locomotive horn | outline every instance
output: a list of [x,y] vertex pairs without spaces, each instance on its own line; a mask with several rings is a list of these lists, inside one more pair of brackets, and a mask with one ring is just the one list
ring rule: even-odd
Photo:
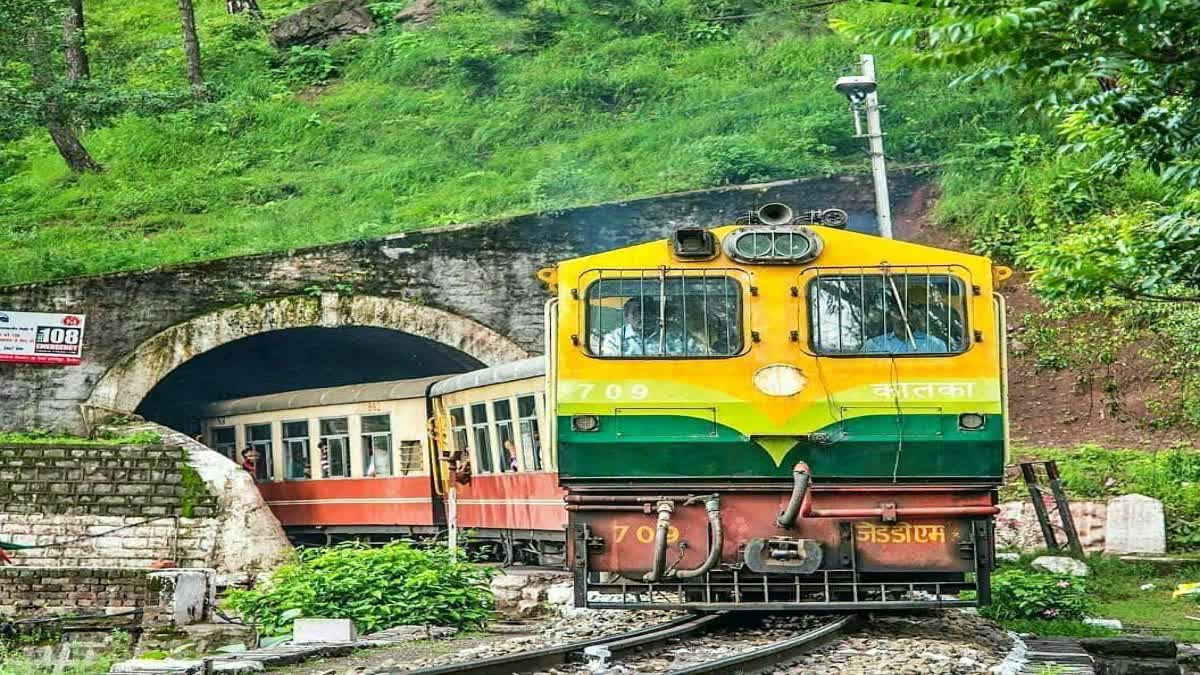
[[764,224],[774,226],[788,224],[793,220],[794,214],[792,209],[788,206],[784,204],[776,202],[777,203],[769,203],[759,208],[756,212],[757,219]]

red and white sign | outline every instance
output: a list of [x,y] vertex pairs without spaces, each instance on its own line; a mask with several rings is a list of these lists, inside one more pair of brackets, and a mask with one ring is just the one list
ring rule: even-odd
[[0,362],[58,365],[78,365],[81,361],[83,338],[86,316],[71,314],[16,312],[0,310]]

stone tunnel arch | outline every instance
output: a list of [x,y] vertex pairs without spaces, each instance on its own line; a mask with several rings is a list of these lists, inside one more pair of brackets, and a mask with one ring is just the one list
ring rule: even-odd
[[528,352],[507,337],[473,320],[443,310],[390,297],[358,295],[343,296],[329,292],[316,296],[289,296],[217,310],[175,325],[144,341],[107,371],[97,383],[83,407],[85,419],[92,425],[97,418],[116,413],[131,414],[155,386],[179,366],[198,355],[234,341],[267,332],[308,327],[364,326],[390,329],[432,340],[458,350],[489,366],[529,356]]

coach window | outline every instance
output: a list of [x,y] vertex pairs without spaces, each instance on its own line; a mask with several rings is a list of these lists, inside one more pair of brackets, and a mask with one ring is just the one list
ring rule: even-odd
[[273,471],[272,438],[272,426],[269,422],[265,424],[249,425],[245,427],[246,444],[256,452],[257,456],[255,468],[255,480],[271,480]]
[[365,416],[361,417],[361,435],[363,458],[364,475],[368,477],[383,477],[393,475],[392,469],[390,415],[379,415]]
[[741,323],[741,285],[735,280],[727,276],[703,273],[668,276],[654,269],[608,277],[602,272],[599,279],[589,285],[587,291],[587,349],[592,356],[624,358],[698,358],[731,356],[739,353],[743,346]]
[[477,457],[477,463],[476,468],[479,473],[491,473],[495,471],[493,459],[491,452],[490,435],[488,426],[487,407],[486,403],[471,404],[471,417],[474,446]]
[[455,450],[461,453],[469,453],[469,436],[464,407],[450,408],[451,428]]
[[500,457],[500,472],[518,471],[516,442],[513,429],[511,403],[509,399],[502,399],[493,402],[493,418],[496,424],[498,449]]
[[350,453],[348,417],[322,419],[319,421],[320,429],[320,441],[318,445],[322,450],[321,454],[322,472],[323,477],[350,477]]
[[519,422],[519,428],[525,469],[535,471],[543,471],[543,466],[540,432],[538,422],[536,400],[533,394],[517,398]]
[[946,355],[961,353],[969,347],[966,319],[966,286],[960,278],[946,272],[864,273],[818,275],[808,286],[811,346],[817,354],[869,356]]
[[307,420],[299,421],[286,421],[282,423],[282,438],[284,457],[284,466],[285,478],[291,480],[308,478],[310,444],[309,437],[309,424]]
[[[399,474],[405,476],[420,473],[424,471],[424,451],[421,441],[417,440],[401,440],[399,446],[399,462],[398,466]],[[463,432],[465,437],[465,429]]]
[[237,461],[236,430],[232,425],[227,427],[215,427],[210,429],[210,443],[212,448],[219,453],[232,460]]

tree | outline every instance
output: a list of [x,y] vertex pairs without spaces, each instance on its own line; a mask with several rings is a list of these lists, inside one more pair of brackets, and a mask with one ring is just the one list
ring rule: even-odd
[[[0,25],[6,27],[0,33],[0,104],[0,126],[17,129],[31,125],[43,126],[49,133],[59,153],[72,171],[78,173],[100,171],[103,167],[92,158],[80,140],[75,125],[86,105],[86,57],[83,50],[81,4],[77,15],[69,5],[59,0],[4,0],[0,5]],[[66,67],[71,57],[75,59],[73,68]]]
[[90,69],[85,45],[86,41],[84,17],[83,0],[71,0],[69,11],[65,12],[64,23],[64,36],[65,54],[67,65],[67,77],[71,80],[78,80],[90,77]]
[[869,40],[910,46],[917,62],[966,68],[969,72],[952,83],[959,87],[996,78],[1020,79],[1040,94],[1035,107],[1056,122],[1064,152],[1080,152],[1094,158],[1088,173],[1092,179],[1121,176],[1132,167],[1145,166],[1159,176],[1168,198],[1165,203],[1120,213],[1103,213],[1058,234],[1056,241],[1032,245],[1023,258],[1039,268],[1044,291],[1062,295],[1086,295],[1102,289],[1135,298],[1170,301],[1200,301],[1200,200],[1188,195],[1200,187],[1200,0],[895,0],[890,3],[916,8],[905,28],[872,29],[841,23],[836,28]]
[[205,92],[201,64],[200,46],[195,26],[195,15],[192,0],[177,0],[180,13],[184,49],[187,66],[187,75],[194,98],[201,99],[205,97]]

